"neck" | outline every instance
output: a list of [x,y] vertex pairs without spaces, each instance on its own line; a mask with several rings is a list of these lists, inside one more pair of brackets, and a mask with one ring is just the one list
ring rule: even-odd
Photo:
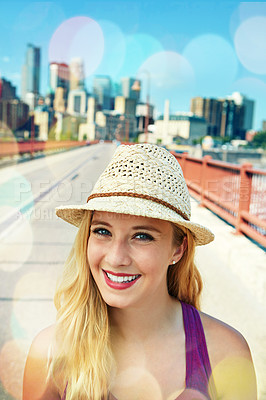
[[122,340],[128,341],[132,340],[135,342],[142,341],[172,332],[179,328],[182,323],[182,318],[179,317],[182,313],[180,303],[175,299],[168,295],[164,299],[160,299],[160,302],[147,301],[141,307],[117,308],[109,307],[109,314],[112,336],[114,335]]

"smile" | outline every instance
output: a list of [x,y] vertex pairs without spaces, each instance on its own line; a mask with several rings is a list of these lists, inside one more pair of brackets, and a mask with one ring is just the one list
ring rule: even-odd
[[120,283],[124,282],[127,283],[132,281],[138,278],[139,276],[140,275],[126,276],[117,276],[110,273],[106,272],[107,277],[113,282],[117,282]]
[[128,275],[123,273],[119,274],[112,273],[108,271],[103,270],[104,276],[106,283],[110,288],[118,290],[123,290],[132,287],[138,280],[142,276],[138,274],[134,275]]

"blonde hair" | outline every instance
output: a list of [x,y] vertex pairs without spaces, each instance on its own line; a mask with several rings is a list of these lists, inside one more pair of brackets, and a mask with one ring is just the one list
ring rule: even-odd
[[[55,298],[55,304],[57,311],[56,336],[55,335],[56,346],[50,366],[49,373],[59,387],[62,382],[67,385],[66,400],[104,400],[108,398],[109,386],[114,365],[114,360],[111,347],[107,304],[103,300],[91,274],[87,259],[87,248],[91,219],[91,212],[86,211],[75,240],[74,245],[67,260],[64,268],[62,280],[56,291]],[[167,278],[168,290],[170,295],[195,306],[199,307],[199,297],[202,285],[200,276],[194,264],[194,254],[195,244],[191,232],[174,224],[173,237],[174,242],[180,245],[187,235],[187,247],[181,260],[174,266],[168,268]]]
[[92,277],[87,259],[87,245],[91,220],[91,212],[86,212],[82,221],[73,246],[64,268],[62,279],[56,291],[54,300],[57,311],[57,317],[54,354],[49,369],[49,374],[54,380],[58,387],[63,384],[67,385],[66,400],[86,400],[90,399],[97,400],[108,399],[108,384],[113,363],[113,358],[110,346],[109,324],[107,307]]
[[185,237],[187,238],[187,246],[182,257],[177,264],[168,267],[167,280],[168,291],[170,295],[199,309],[200,307],[200,296],[202,289],[202,280],[199,272],[194,262],[195,250],[195,241],[192,234],[189,229],[177,225],[172,223],[173,227],[173,239],[175,244],[180,245],[182,244]]

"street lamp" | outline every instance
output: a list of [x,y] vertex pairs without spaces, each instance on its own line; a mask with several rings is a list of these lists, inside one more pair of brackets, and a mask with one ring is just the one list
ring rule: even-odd
[[[145,137],[145,143],[149,142],[148,141],[148,134],[149,116],[149,112],[150,106],[149,108],[150,98],[150,72],[147,70],[141,70],[140,73],[146,73],[147,79],[147,86],[146,101],[147,111],[145,117],[145,131],[144,129]],[[132,85],[131,89],[135,91],[140,92],[141,89],[140,82],[139,80],[135,80],[134,84]]]

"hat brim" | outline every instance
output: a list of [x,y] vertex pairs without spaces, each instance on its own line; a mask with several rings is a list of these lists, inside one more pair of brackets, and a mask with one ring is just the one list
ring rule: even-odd
[[194,237],[196,245],[204,245],[209,243],[214,240],[214,234],[207,228],[199,224],[188,221],[174,211],[163,205],[149,200],[136,197],[120,196],[119,197],[113,196],[108,197],[99,197],[91,199],[88,203],[79,206],[73,205],[63,206],[56,208],[56,215],[66,221],[78,227],[86,210],[93,210],[110,212],[140,216],[165,220],[188,228],[192,233]]

